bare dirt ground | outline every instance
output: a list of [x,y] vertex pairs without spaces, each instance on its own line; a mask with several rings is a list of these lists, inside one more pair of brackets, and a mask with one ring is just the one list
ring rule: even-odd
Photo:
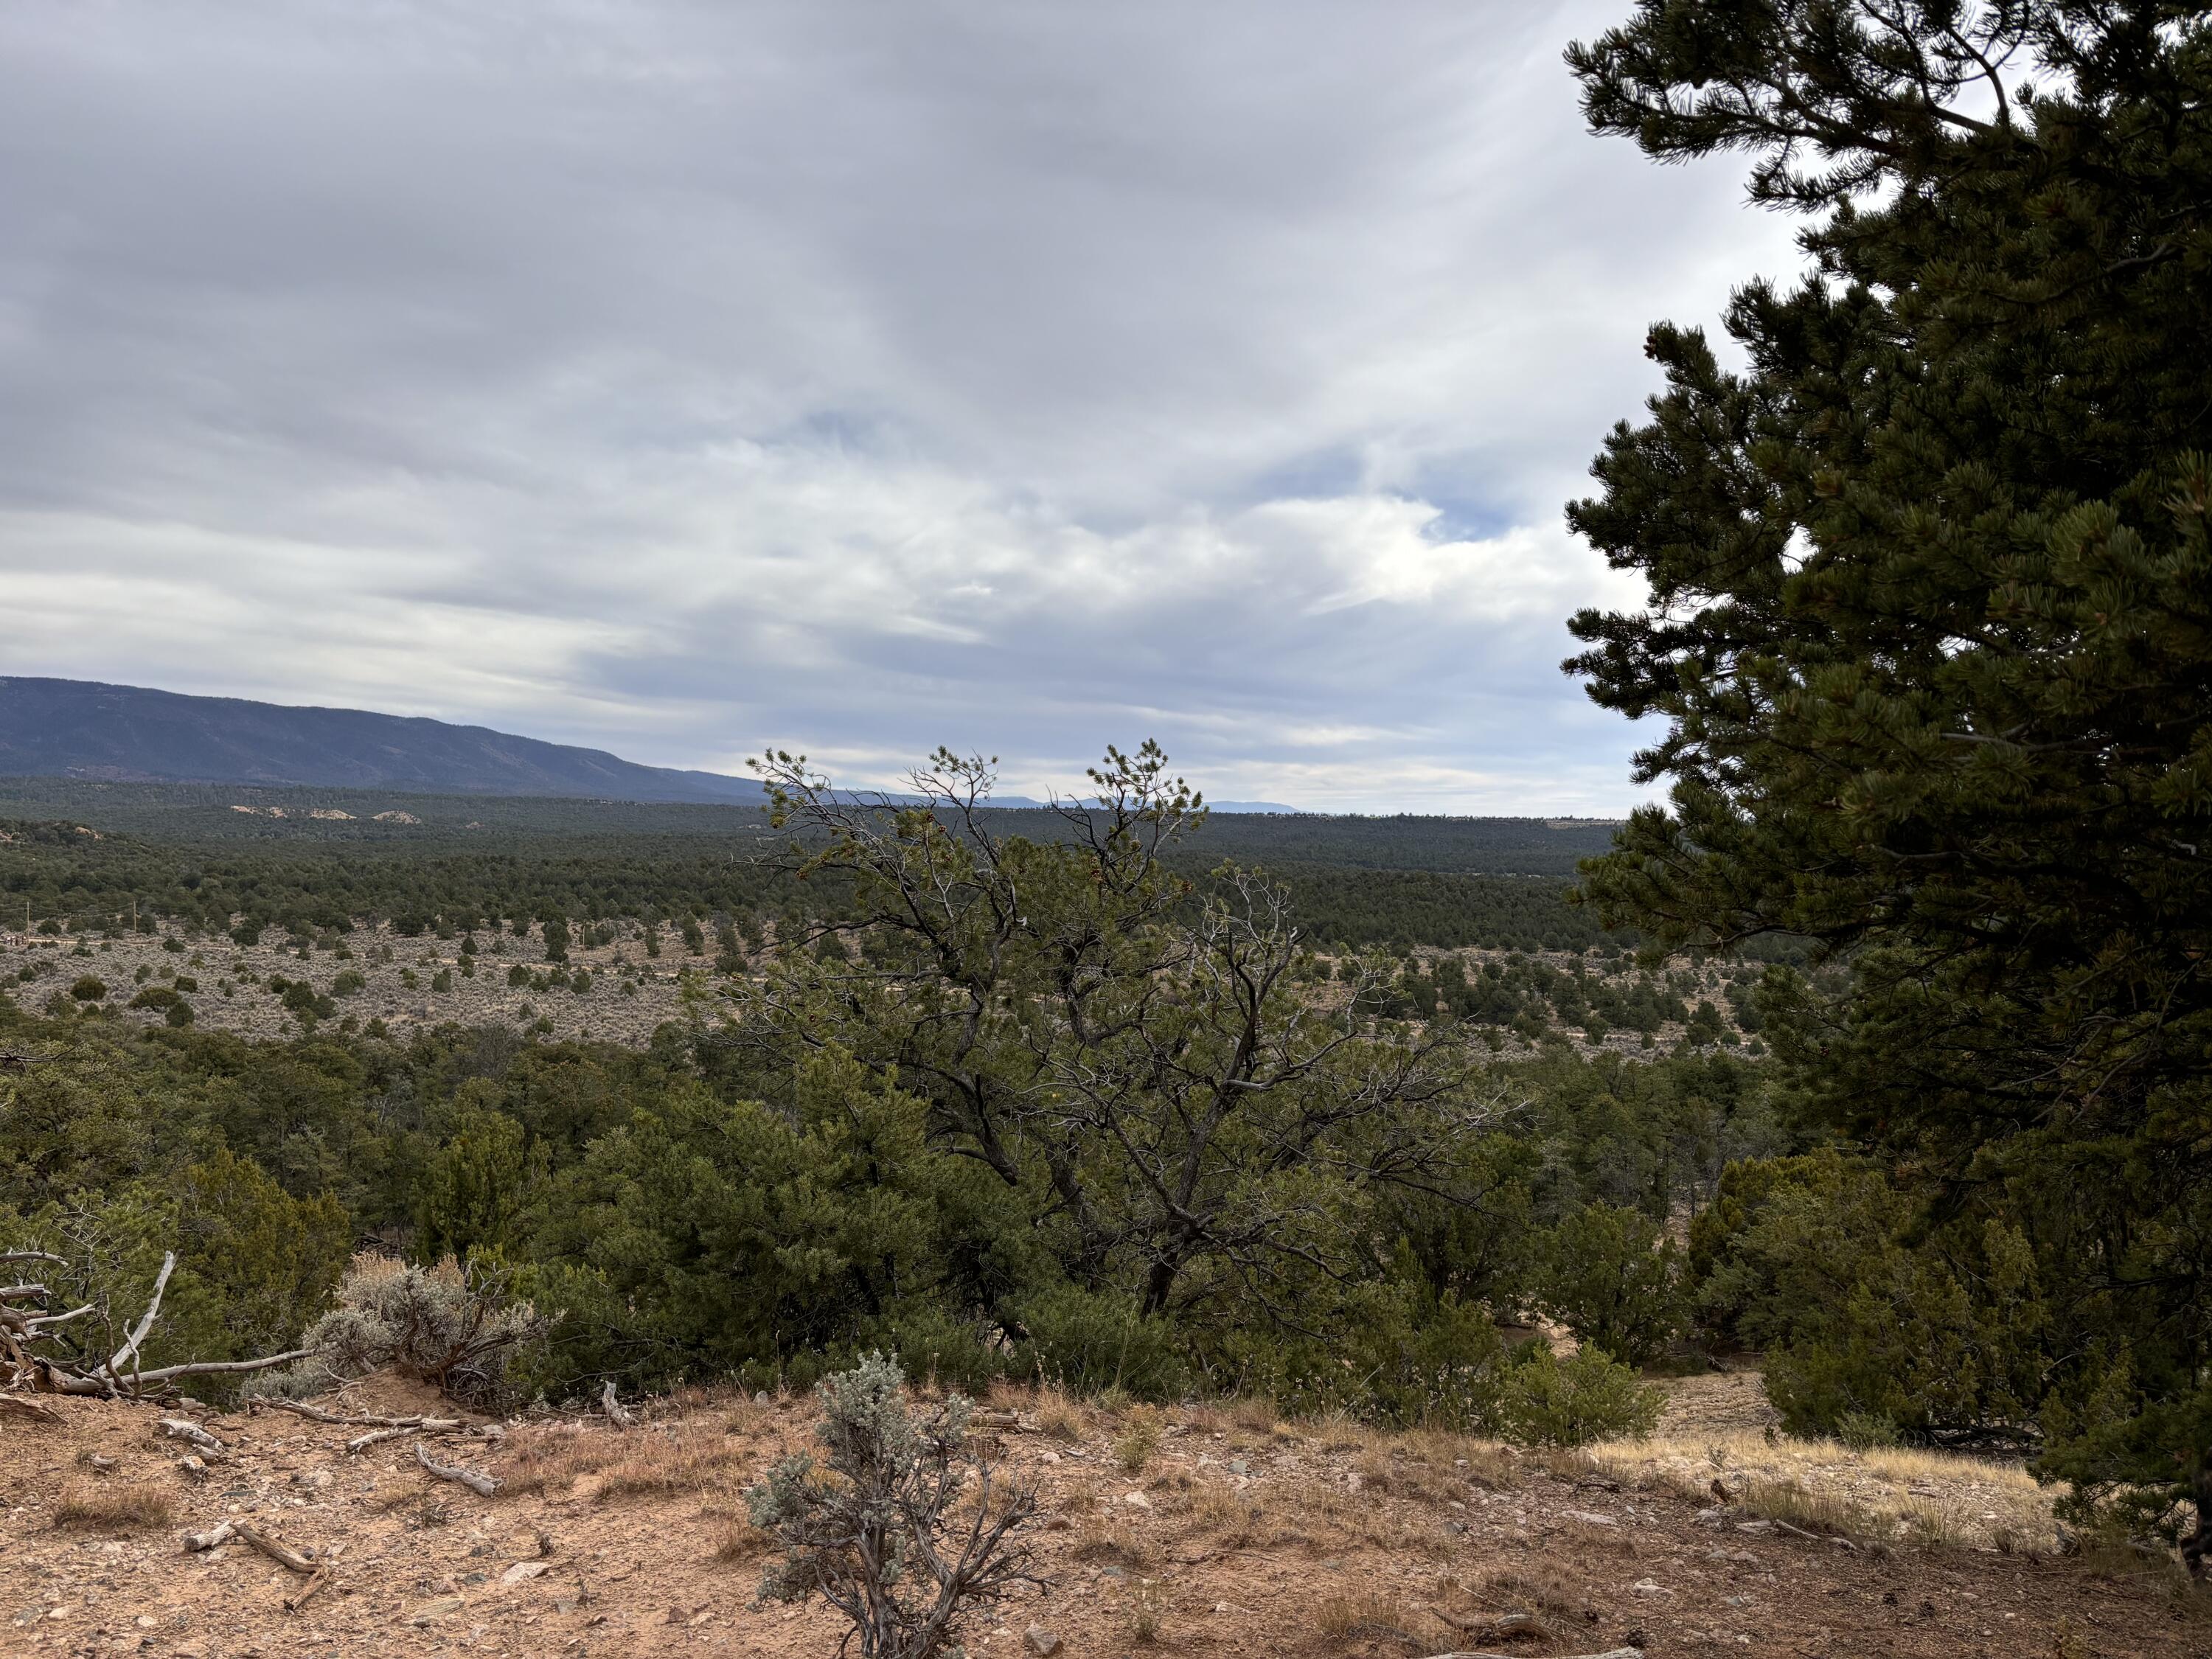
[[[1962,1459],[1769,1444],[1753,1431],[1605,1447],[1594,1456],[1525,1453],[1449,1436],[1382,1436],[1345,1423],[1279,1423],[1260,1405],[1106,1413],[1024,1392],[1000,1397],[1028,1425],[1001,1436],[1002,1455],[1042,1488],[1038,1562],[1052,1589],[981,1618],[967,1634],[971,1656],[1019,1655],[1032,1624],[1058,1638],[1068,1659],[1167,1654],[1371,1658],[1494,1650],[1537,1657],[1638,1647],[1646,1653],[2046,1656],[2212,1656],[2205,1594],[2179,1589],[2169,1571],[2046,1556],[2048,1504],[2022,1474]],[[194,1413],[230,1450],[194,1481],[145,1405],[62,1400],[59,1425],[0,1421],[0,1653],[43,1656],[693,1655],[830,1656],[841,1629],[826,1612],[750,1605],[766,1550],[743,1517],[742,1488],[811,1430],[808,1405],[697,1395],[655,1403],[636,1428],[558,1418],[509,1425],[502,1440],[459,1435],[431,1443],[441,1458],[498,1474],[505,1487],[489,1500],[422,1474],[405,1438],[349,1455],[345,1429],[274,1411]],[[330,1586],[295,1613],[283,1604],[305,1581],[237,1543],[192,1555],[180,1540],[229,1516],[331,1559]],[[1790,1533],[1774,1522],[1778,1491],[1896,1491],[1895,1513],[1854,1506],[1855,1545]],[[352,1411],[448,1409],[408,1386],[378,1379],[322,1404]],[[1944,1528],[1913,1529],[1903,1505],[1916,1484],[1950,1506]],[[1543,1633],[1506,1645],[1482,1620],[1530,1613]]]

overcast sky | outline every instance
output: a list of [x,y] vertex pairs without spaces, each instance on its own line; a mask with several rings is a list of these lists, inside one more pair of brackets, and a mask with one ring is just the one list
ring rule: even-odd
[[1103,744],[1155,736],[1209,793],[1362,811],[1616,811],[1632,801],[1629,731],[1557,672],[1571,609],[1638,596],[1561,525],[1604,432],[1656,386],[1640,340],[1654,319],[1709,322],[1747,276],[1793,268],[1790,224],[1744,206],[1739,166],[1666,168],[1583,131],[1560,48],[1624,15],[1628,0],[1207,0],[1194,4],[824,3],[15,0],[0,10],[0,572],[9,615],[0,670],[434,715],[609,748],[639,761],[736,771],[766,743],[803,748],[843,779],[881,782],[939,743],[1000,755],[1008,788],[1066,787]]

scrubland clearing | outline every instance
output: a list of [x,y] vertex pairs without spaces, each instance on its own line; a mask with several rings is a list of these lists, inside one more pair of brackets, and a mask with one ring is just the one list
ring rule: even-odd
[[[2212,1652],[2212,1624],[2163,1563],[2060,1553],[2046,1494],[2019,1470],[1960,1456],[1792,1443],[1738,1429],[1546,1454],[1444,1434],[1382,1434],[1343,1420],[1279,1422],[1265,1403],[1103,1411],[1048,1391],[1000,1389],[1000,1455],[1042,1490],[1033,1545],[1050,1589],[985,1615],[966,1632],[970,1654],[1310,1656],[1672,1654],[2192,1656]],[[158,1423],[179,1411],[129,1402],[57,1400],[58,1422],[6,1421],[0,1650],[16,1655],[166,1655],[217,1659],[285,1654],[833,1654],[842,1630],[833,1613],[750,1606],[768,1547],[746,1518],[742,1490],[812,1430],[811,1402],[696,1392],[646,1404],[628,1430],[592,1417],[545,1415],[465,1427],[428,1442],[434,1460],[498,1479],[490,1498],[425,1473],[406,1434],[349,1453],[362,1428],[271,1408],[189,1413],[226,1448],[196,1476]],[[430,1392],[380,1376],[315,1403],[331,1416],[454,1414]],[[319,1584],[238,1539],[191,1553],[184,1540],[228,1520],[328,1566]]]

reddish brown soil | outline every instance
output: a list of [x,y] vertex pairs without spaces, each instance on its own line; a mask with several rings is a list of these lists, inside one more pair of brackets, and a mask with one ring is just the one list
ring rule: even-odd
[[[1328,1425],[1279,1429],[1205,1411],[1169,1412],[1141,1471],[1124,1473],[1113,1448],[1127,1421],[1045,1416],[1045,1431],[1006,1434],[1003,1454],[1041,1484],[1046,1516],[1036,1545],[1052,1592],[1006,1607],[968,1632],[971,1656],[1018,1655],[1032,1620],[1061,1637],[1067,1659],[1158,1652],[1245,1659],[1276,1655],[1399,1659],[1476,1646],[1435,1615],[1527,1608],[1547,1619],[1553,1633],[1509,1650],[1533,1659],[1639,1644],[1652,1656],[1705,1653],[2073,1658],[2212,1655],[2204,1600],[2155,1571],[2103,1576],[2081,1565],[1968,1550],[1854,1549],[1699,1519],[1699,1504],[1667,1492],[1577,1483],[1571,1464],[1440,1437],[1387,1440]],[[621,1435],[595,1424],[518,1425],[501,1445],[465,1438],[433,1443],[444,1457],[503,1474],[508,1489],[489,1501],[421,1473],[404,1439],[348,1455],[349,1431],[270,1412],[203,1415],[233,1455],[195,1483],[144,1406],[64,1401],[61,1426],[0,1422],[0,1653],[46,1656],[715,1655],[830,1656],[840,1628],[824,1611],[750,1607],[763,1558],[742,1521],[738,1489],[810,1427],[805,1407],[693,1400]],[[339,1549],[331,1588],[295,1614],[282,1607],[299,1578],[238,1545],[190,1556],[179,1540],[228,1515],[248,1516],[290,1544]],[[63,1498],[149,1514],[144,1520],[57,1525]],[[350,1392],[350,1409],[420,1409],[427,1401],[385,1382]]]

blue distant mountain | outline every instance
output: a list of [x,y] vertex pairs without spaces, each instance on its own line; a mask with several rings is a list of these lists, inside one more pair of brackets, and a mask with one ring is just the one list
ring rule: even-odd
[[0,775],[98,780],[389,788],[436,793],[751,805],[766,799],[758,781],[706,772],[644,766],[600,750],[550,743],[484,728],[353,709],[291,706],[66,679],[0,677]]
[[[0,775],[105,781],[382,788],[444,793],[576,798],[657,803],[761,804],[767,793],[757,781],[703,771],[646,766],[599,750],[556,744],[476,726],[354,709],[284,705],[60,678],[0,676]],[[1274,802],[1210,802],[1221,813],[1291,813],[1299,810]],[[1016,810],[1039,804],[1023,796],[999,796],[992,805]]]

